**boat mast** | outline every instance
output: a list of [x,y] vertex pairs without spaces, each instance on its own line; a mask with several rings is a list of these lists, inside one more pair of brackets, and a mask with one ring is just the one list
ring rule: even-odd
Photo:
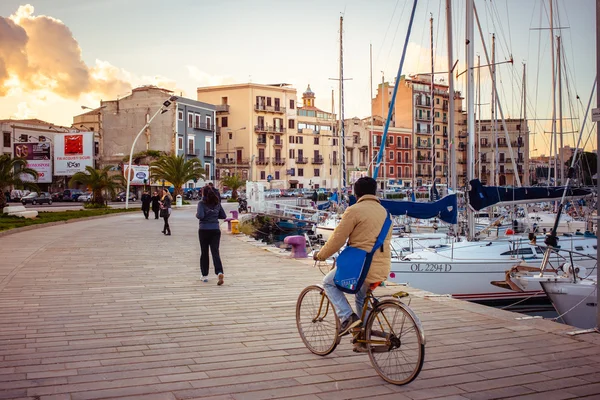
[[[372,44],[370,44],[370,99],[373,99],[373,78],[372,57]],[[371,116],[370,131],[369,140],[374,137],[374,123],[373,108],[371,105]],[[368,156],[365,161],[369,159],[369,165],[371,164],[370,159],[371,158],[370,145],[367,151],[368,151]],[[362,154],[362,149],[361,152]]]
[[452,190],[456,190],[457,186],[456,148],[455,141],[455,127],[454,123],[455,119],[454,91],[453,68],[453,58],[452,17],[451,0],[446,0],[447,35],[448,61],[449,100],[448,103],[448,135],[450,168],[449,166],[448,171],[450,175],[450,186]]
[[[600,0],[596,0],[596,38],[600,37]],[[596,57],[597,77],[600,70],[600,40],[596,40]],[[597,238],[597,260],[600,259],[600,236],[598,230],[599,223],[597,222],[596,234]],[[597,141],[597,148],[600,141],[600,121],[596,121]],[[600,307],[598,307],[598,312],[597,316],[596,329],[600,329]],[[600,202],[597,197],[596,206],[597,204],[597,215],[600,215]],[[600,282],[600,267],[597,266],[596,270],[597,272],[597,282]],[[596,290],[597,296],[596,303],[600,305],[600,290]],[[600,179],[596,179],[598,185],[596,193],[600,193]],[[600,163],[597,163],[597,176],[600,177]],[[597,95],[597,108],[600,108],[600,96]],[[597,93],[600,93],[600,84],[596,83],[598,87]]]
[[[435,119],[434,84],[434,59],[433,36],[433,18],[431,13],[430,16],[430,50],[431,72],[430,102],[431,122],[431,158],[432,180],[432,189],[431,193],[433,193],[433,188],[435,187],[436,179],[436,171],[435,136]],[[432,201],[435,199],[431,198],[429,199]]]
[[[552,77],[552,134],[554,145],[554,184],[557,185],[558,176],[557,169],[557,161],[558,153],[557,149],[556,130],[556,91],[555,62],[555,57],[553,25],[553,0],[549,0],[549,8],[550,6],[549,14],[550,24],[551,46],[551,55]],[[552,141],[551,143],[551,152],[552,150]]]
[[339,97],[340,131],[340,148],[341,166],[340,164],[341,172],[340,181],[341,187],[338,193],[338,203],[341,203],[342,199],[342,189],[346,188],[346,166],[345,143],[345,133],[344,110],[343,81],[344,83],[343,72],[343,16],[340,16],[340,53],[339,76]]
[[492,34],[492,54],[491,58],[492,58],[491,64],[492,86],[491,114],[494,146],[494,158],[493,156],[494,164],[493,186],[499,186],[499,154],[498,131],[496,115],[496,98],[495,94],[496,88],[496,78],[495,55],[495,34]]
[[[385,139],[382,134],[382,141],[380,149],[383,149],[383,189],[383,197],[385,200],[386,196],[386,157],[385,151],[384,149],[386,145],[387,144],[383,142],[387,140]],[[384,78],[384,73],[382,70],[381,98],[381,113],[383,118],[385,108],[384,107],[384,95],[383,97],[384,83],[385,79]],[[389,112],[390,112],[391,115],[391,109]]]
[[[466,44],[466,52],[467,74],[466,81],[467,91],[466,96],[467,104],[466,108],[467,114],[467,131],[468,135],[467,156],[467,181],[474,179],[474,164],[475,160],[474,155],[475,126],[474,113],[474,73],[473,69],[474,57],[474,0],[466,0],[466,32],[465,36]],[[468,236],[469,240],[473,239],[475,233],[474,226],[474,215],[471,208],[467,206],[468,226]]]
[[525,186],[529,186],[531,184],[530,180],[529,161],[529,131],[527,121],[527,108],[526,85],[526,65],[524,62],[523,67],[523,120],[521,126],[521,133],[525,128],[525,149],[524,151],[525,155],[524,178]]
[[558,80],[558,91],[559,113],[559,136],[560,144],[558,156],[560,157],[560,180],[562,186],[565,182],[564,175],[565,169],[565,165],[563,143],[563,131],[562,98],[562,90],[561,57],[561,37],[557,35],[557,58]]
[[[482,169],[482,163],[481,138],[481,86],[480,69],[481,71],[480,62],[480,57],[478,54],[477,59],[477,80],[478,84],[477,89],[477,137],[477,149],[478,147],[477,156],[478,169],[477,178],[482,182],[482,175],[481,177]],[[489,183],[486,179],[486,183],[489,185],[490,181]]]

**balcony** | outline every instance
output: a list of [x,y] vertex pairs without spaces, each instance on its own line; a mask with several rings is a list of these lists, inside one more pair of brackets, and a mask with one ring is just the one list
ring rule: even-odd
[[426,121],[426,122],[431,120],[431,118],[426,116],[427,115],[419,115],[419,113],[416,113],[415,115],[415,119],[419,121]]
[[418,134],[422,134],[431,135],[431,129],[418,129],[420,130],[415,130],[415,133]]
[[313,157],[312,160],[312,164],[323,164],[324,161],[323,156],[319,156],[317,157]]
[[216,125],[203,122],[199,122],[201,123],[194,123],[193,127],[194,129],[211,131],[211,132],[215,130],[215,126]]
[[339,161],[338,158],[333,158],[332,161],[332,165],[339,165]]
[[432,158],[430,157],[425,157],[421,156],[416,158],[416,161],[420,163],[428,163],[432,161]]
[[249,165],[249,161],[248,159],[244,159],[224,158],[216,158],[216,161],[217,165],[230,165],[247,166]]
[[254,130],[255,132],[266,133],[284,133],[286,132],[286,128],[274,126],[264,125],[255,125]]
[[286,161],[286,159],[284,158],[273,158],[272,163],[276,166],[280,166],[285,165]]
[[504,141],[498,141],[498,147],[506,147],[508,146],[506,142]]
[[269,163],[269,157],[264,157],[262,158],[257,158],[255,161],[256,165],[268,165]]
[[285,107],[277,106],[268,106],[260,104],[255,104],[254,106],[254,110],[258,112],[264,112],[279,113],[283,114],[287,111]]
[[481,142],[480,147],[486,148],[491,147],[491,143],[482,143]]
[[283,141],[281,140],[275,140],[273,144],[274,146],[279,147],[283,146]]
[[412,159],[404,159],[404,161],[400,160],[397,161],[397,163],[405,164],[409,164],[412,163]]
[[426,101],[424,102],[419,99],[416,99],[415,101],[415,105],[421,107],[430,108],[431,106],[431,105],[430,101]]
[[267,140],[266,137],[258,137],[257,141],[257,145],[260,146],[265,146],[267,144]]
[[308,158],[306,157],[297,157],[296,159],[296,163],[299,164],[307,164],[308,162]]
[[420,143],[418,142],[416,146],[416,148],[427,149],[431,148],[431,143]]
[[186,155],[188,156],[195,157],[200,154],[201,154],[200,149],[190,148],[188,148],[187,151]]
[[222,104],[220,105],[216,105],[215,108],[216,113],[225,114],[230,112],[230,106],[226,104]]
[[204,157],[214,157],[215,155],[214,150],[209,149],[205,149],[204,153]]

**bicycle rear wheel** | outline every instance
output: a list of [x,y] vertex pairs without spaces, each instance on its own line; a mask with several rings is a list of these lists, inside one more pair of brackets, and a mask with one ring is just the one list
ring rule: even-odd
[[423,366],[425,351],[424,337],[419,323],[404,306],[394,301],[385,301],[378,304],[368,318],[365,335],[369,357],[378,374],[387,382],[398,385],[403,385],[409,383],[417,377]]
[[298,331],[302,340],[308,349],[315,354],[323,356],[331,353],[337,346],[339,342],[338,332],[339,322],[333,306],[329,300],[323,288],[315,285],[304,288],[299,296],[296,306],[296,320]]

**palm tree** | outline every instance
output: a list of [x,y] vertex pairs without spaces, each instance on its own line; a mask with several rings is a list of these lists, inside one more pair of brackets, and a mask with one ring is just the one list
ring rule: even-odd
[[163,156],[150,164],[151,179],[155,181],[165,180],[172,183],[174,187],[174,196],[182,194],[185,183],[191,180],[197,180],[204,176],[205,171],[202,166],[201,161],[197,158],[190,159],[186,161],[183,155],[178,156],[173,155]]
[[83,185],[87,188],[92,191],[92,202],[99,205],[104,203],[104,195],[114,196],[116,191],[122,189],[125,184],[125,178],[120,175],[109,174],[109,172],[114,167],[109,165],[101,169],[95,169],[88,165],[85,172],[79,172],[73,175],[69,182],[69,187],[73,187],[77,185]]
[[12,186],[31,190],[38,191],[39,189],[36,183],[29,180],[37,180],[38,176],[38,172],[35,170],[27,167],[27,161],[23,159],[17,158],[12,159],[10,155],[0,155],[0,210],[6,206],[7,202],[6,198],[4,194],[4,190]]
[[221,182],[230,189],[232,190],[232,199],[237,199],[238,195],[237,189],[238,189],[246,183],[239,177],[239,175],[230,175],[232,176],[227,176],[223,178],[222,178]]

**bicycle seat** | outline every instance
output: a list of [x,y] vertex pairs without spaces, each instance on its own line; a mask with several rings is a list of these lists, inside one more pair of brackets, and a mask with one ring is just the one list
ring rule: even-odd
[[378,281],[380,282],[375,282],[370,284],[369,286],[369,290],[372,291],[373,291],[382,284],[382,281]]

